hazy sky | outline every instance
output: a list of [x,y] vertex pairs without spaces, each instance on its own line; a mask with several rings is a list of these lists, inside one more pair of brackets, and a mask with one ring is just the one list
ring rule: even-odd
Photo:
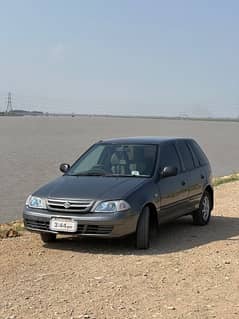
[[227,0],[163,0],[84,0],[50,0],[33,1],[27,0],[0,0],[0,110],[4,109],[8,91],[12,91],[14,107],[30,109],[40,109],[51,112],[106,113],[117,114],[172,115],[185,114],[194,115],[239,116],[239,1]]

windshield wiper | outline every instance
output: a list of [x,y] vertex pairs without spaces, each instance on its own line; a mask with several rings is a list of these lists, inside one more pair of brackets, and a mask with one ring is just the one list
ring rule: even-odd
[[68,174],[71,176],[110,176],[112,175],[108,174],[105,172],[89,171],[84,171],[86,172],[82,172],[74,174]]
[[83,171],[85,172],[81,172],[73,174],[67,174],[65,175],[72,176],[96,176],[119,177],[135,177],[140,178],[151,177],[148,175],[141,175],[123,174],[112,174],[102,171]]
[[135,177],[139,178],[150,177],[150,175],[143,175],[129,174],[113,174],[110,176],[117,177]]

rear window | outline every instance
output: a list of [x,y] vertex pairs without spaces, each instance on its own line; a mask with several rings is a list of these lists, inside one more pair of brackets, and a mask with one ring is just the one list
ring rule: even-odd
[[193,151],[195,154],[201,166],[208,164],[208,160],[205,154],[202,150],[200,146],[193,140],[191,140],[190,143],[191,146]]

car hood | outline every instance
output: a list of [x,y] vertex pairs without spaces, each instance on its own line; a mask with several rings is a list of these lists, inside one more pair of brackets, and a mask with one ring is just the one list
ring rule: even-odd
[[65,175],[58,178],[52,182],[44,186],[34,193],[33,195],[46,198],[56,198],[87,199],[108,200],[119,199],[123,199],[127,197],[127,195],[139,187],[146,182],[147,182],[147,178],[129,177],[115,177],[93,176],[73,176]]

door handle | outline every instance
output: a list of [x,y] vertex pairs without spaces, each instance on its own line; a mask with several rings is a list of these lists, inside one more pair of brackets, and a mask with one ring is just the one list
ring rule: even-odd
[[183,180],[181,183],[182,186],[185,186],[186,184],[185,180],[184,182]]
[[201,174],[201,179],[204,179],[205,178],[203,174]]

